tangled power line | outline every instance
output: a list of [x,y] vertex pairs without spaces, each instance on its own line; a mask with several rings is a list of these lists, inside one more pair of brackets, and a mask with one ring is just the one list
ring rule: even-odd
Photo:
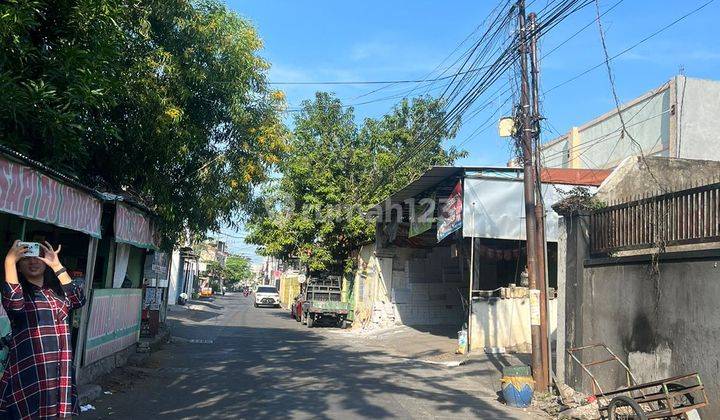
[[[434,143],[438,134],[466,124],[484,114],[488,115],[458,146],[463,145],[492,127],[497,116],[509,111],[505,107],[512,103],[516,90],[511,81],[516,62],[519,45],[518,30],[515,26],[516,1],[512,0],[503,0],[496,5],[481,24],[468,35],[431,71],[423,77],[392,80],[306,81],[285,81],[269,82],[274,85],[344,85],[379,86],[367,92],[354,97],[355,101],[366,98],[361,101],[342,105],[347,108],[406,98],[416,93],[437,95],[443,104],[444,117],[436,124],[420,133],[427,138],[413,138],[410,146],[397,160],[398,164],[386,171],[377,174],[377,181],[370,186],[361,201],[373,197],[383,185],[391,182],[394,175],[413,167]],[[534,35],[541,39],[570,16],[592,4],[596,5],[596,13],[593,19],[582,26],[541,56],[541,60],[549,56],[596,23],[601,26],[600,19],[617,8],[625,0],[617,0],[602,12],[596,0],[549,0],[538,13],[538,24],[533,33],[526,34],[528,40]],[[608,67],[611,61],[632,50],[709,5],[715,0],[709,0],[612,56],[608,55],[606,47],[604,60],[543,91],[545,96],[595,70],[604,66]],[[581,157],[594,145],[611,139],[616,131],[600,138],[592,139],[575,146],[580,152]],[[633,137],[627,132],[628,125],[622,120],[621,136]],[[303,108],[290,108],[284,111],[291,113],[300,112]],[[616,106],[619,110],[619,100],[615,91]],[[633,124],[640,124],[654,116]],[[543,158],[548,159],[553,156],[546,154]],[[403,89],[389,91],[399,87]]]

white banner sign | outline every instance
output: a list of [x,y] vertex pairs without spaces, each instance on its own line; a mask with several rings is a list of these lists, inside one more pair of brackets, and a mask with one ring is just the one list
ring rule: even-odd
[[[464,237],[474,237],[516,240],[526,240],[526,235],[523,186],[522,180],[514,179],[499,179],[473,178],[467,177],[464,182],[463,233]],[[557,242],[558,235],[559,215],[553,211],[551,206],[563,198],[561,192],[569,191],[575,186],[543,184],[542,190],[546,213],[546,241]]]

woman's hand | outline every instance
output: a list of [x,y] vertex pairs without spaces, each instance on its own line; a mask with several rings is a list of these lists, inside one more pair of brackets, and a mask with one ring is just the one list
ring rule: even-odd
[[38,258],[42,260],[48,266],[54,271],[58,271],[63,267],[59,260],[58,255],[61,250],[61,245],[58,245],[57,249],[53,249],[53,248],[49,242],[45,241],[45,243],[39,245],[44,251],[44,256]]
[[10,248],[5,258],[5,262],[14,265],[22,258],[23,258],[28,251],[27,245],[19,246],[20,240],[16,240]]

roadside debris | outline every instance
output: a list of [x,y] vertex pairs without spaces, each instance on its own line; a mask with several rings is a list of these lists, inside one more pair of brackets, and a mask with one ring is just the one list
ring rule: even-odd
[[95,408],[94,406],[90,404],[86,404],[81,406],[80,407],[81,412],[85,412],[93,410],[95,410]]
[[[640,383],[627,365],[605,344],[598,343],[569,349],[567,351],[573,360],[582,368],[584,372],[592,381],[595,394],[600,400],[597,404],[599,411],[605,414],[621,408],[637,418],[645,417],[656,418],[664,418],[668,412],[672,416],[680,416],[706,406],[708,402],[707,393],[698,373],[693,373]],[[620,365],[626,371],[627,384],[621,388],[608,391],[603,389],[594,374],[588,367],[613,363]],[[582,359],[578,358],[582,352],[587,350],[591,351],[595,350],[609,354],[611,358],[604,360]]]
[[584,405],[578,406],[574,408],[569,408],[565,410],[558,413],[558,419],[566,419],[593,420],[601,418],[597,401],[596,400],[591,403]]
[[589,399],[586,395],[576,392],[567,386],[568,390],[562,391],[566,394],[562,397],[546,393],[536,394],[535,398],[532,405],[542,410],[555,418],[561,419],[584,420],[593,420],[601,418],[597,401]]

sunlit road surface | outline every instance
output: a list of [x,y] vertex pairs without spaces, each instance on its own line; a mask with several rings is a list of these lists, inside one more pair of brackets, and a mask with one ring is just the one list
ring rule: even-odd
[[519,419],[538,418],[536,414],[506,407],[498,402],[497,390],[477,380],[495,367],[481,363],[455,368],[427,364],[389,353],[379,346],[373,346],[344,331],[332,328],[308,328],[293,320],[285,309],[253,308],[251,297],[236,294],[218,298],[189,310],[169,313],[169,321],[174,339],[151,357],[146,367],[137,370],[139,376],[131,384],[92,402],[96,409],[82,414],[82,418],[126,419],[303,418],[449,418]]

